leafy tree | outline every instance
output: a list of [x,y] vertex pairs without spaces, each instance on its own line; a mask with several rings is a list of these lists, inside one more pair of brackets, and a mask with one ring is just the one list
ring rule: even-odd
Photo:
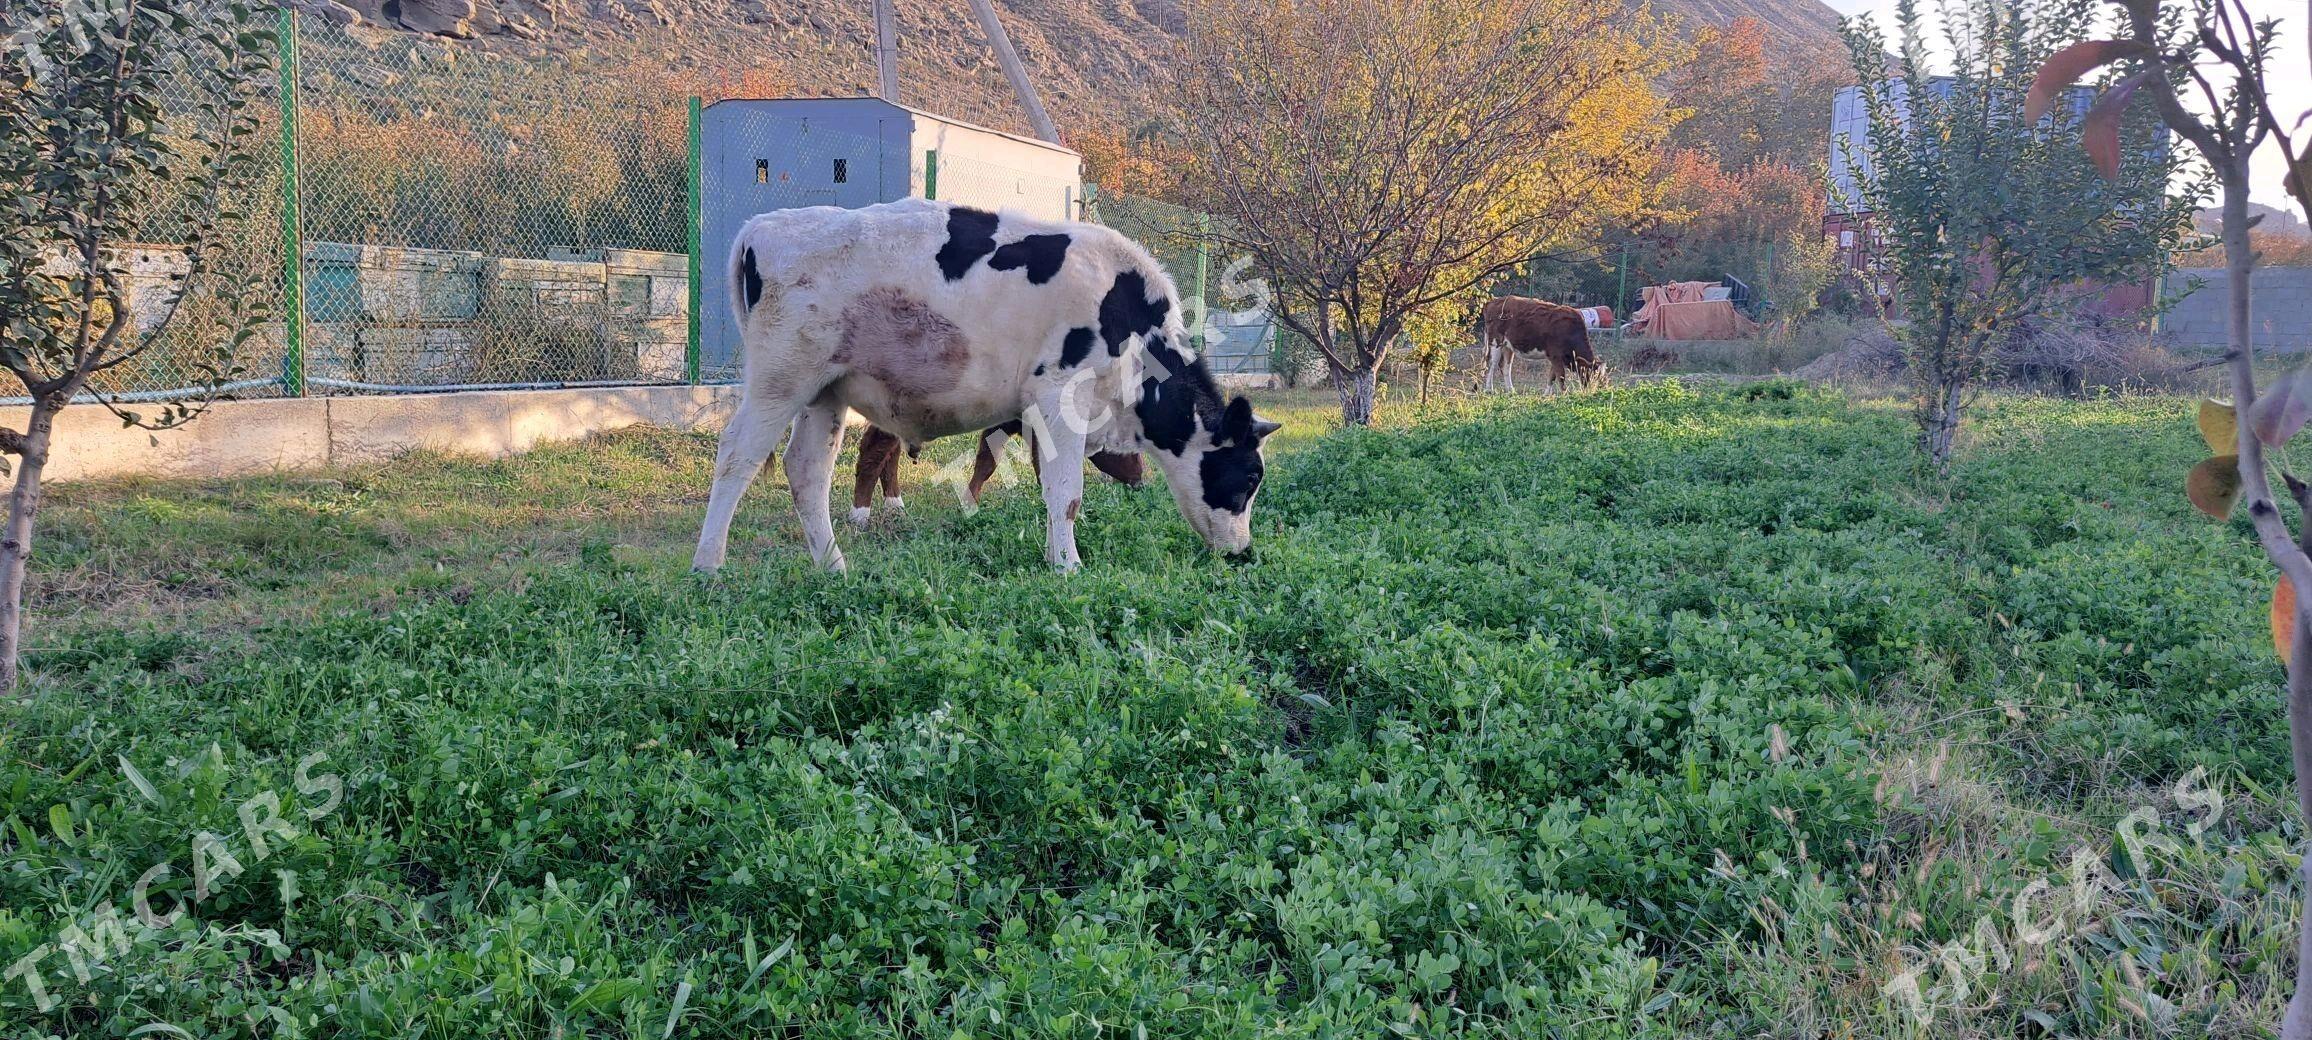
[[1474,289],[1433,304],[1409,315],[1405,320],[1403,337],[1419,378],[1417,404],[1427,406],[1433,382],[1450,371],[1453,348],[1470,341],[1472,325],[1478,310],[1488,297],[1483,291]]
[[[2311,113],[2282,113],[2274,103],[2268,77],[2279,36],[2278,20],[2253,16],[2244,0],[2203,0],[2172,6],[2160,0],[2131,0],[2117,38],[2079,42],[2048,57],[2031,86],[2029,112],[2047,111],[2074,81],[2113,62],[2133,69],[2104,90],[2086,118],[2084,147],[2108,176],[2115,173],[2126,148],[2120,121],[2134,97],[2146,97],[2162,122],[2191,144],[2210,166],[2219,190],[2222,245],[2227,272],[2228,364],[2233,400],[2202,405],[2200,427],[2214,455],[2189,473],[2185,489],[2196,507],[2223,521],[2244,501],[2260,544],[2281,574],[2269,608],[2272,633],[2286,667],[2292,762],[2300,814],[2312,820],[2312,600],[2296,593],[2312,587],[2312,484],[2283,469],[2282,480],[2299,510],[2298,530],[2292,534],[2273,497],[2265,450],[2286,445],[2312,416],[2312,370],[2297,369],[2259,392],[2254,375],[2250,174],[2253,153],[2270,143],[2280,148],[2288,170],[2287,191],[2312,216],[2312,162],[2302,135]],[[2312,855],[2301,863],[2295,987],[2278,1034],[2285,1040],[2312,1040]]]
[[1681,149],[1700,152],[1731,168],[1762,160],[1803,166],[1823,161],[1822,127],[1829,122],[1831,100],[1838,88],[1852,82],[1851,70],[1841,67],[1778,65],[1767,57],[1768,28],[1756,18],[1743,15],[1722,28],[1704,27],[1694,40],[1692,55],[1666,77],[1670,102],[1686,114],[1672,133],[1672,144]]
[[1374,409],[1376,375],[1409,317],[1518,265],[1603,212],[1634,209],[1643,197],[1669,113],[1651,85],[1669,53],[1616,7],[1577,0],[1202,0],[1191,6],[1174,73],[1182,130],[1195,158],[1184,171],[1184,201],[1216,215],[1215,240],[1249,254],[1277,298],[1277,319],[1310,342],[1324,359],[1347,423],[1367,424]]
[[2166,194],[2177,163],[2156,123],[2137,119],[2116,145],[2111,178],[2100,177],[2079,148],[2080,126],[2067,112],[2049,120],[2024,117],[2025,90],[2040,62],[2096,24],[2097,0],[1971,0],[1948,9],[1943,40],[1954,74],[1938,77],[1926,66],[1927,31],[1919,21],[1916,0],[1898,4],[1899,77],[1881,77],[1887,40],[1868,18],[1850,25],[1849,39],[1869,118],[1868,141],[1848,144],[1870,158],[1861,180],[1862,206],[1884,239],[1907,321],[1896,330],[1915,384],[1914,413],[1927,459],[1946,471],[1964,412],[2002,344],[2025,324],[2080,303],[2101,284],[2151,278],[2189,227],[2191,199]]
[[[209,345],[200,363],[212,388],[234,374],[233,351],[253,334],[262,308],[212,276],[242,215],[236,207],[258,177],[259,96],[275,52],[268,17],[244,4],[219,0],[93,0],[62,4],[0,4],[0,148],[0,363],[32,400],[25,430],[0,430],[0,456],[14,456],[14,482],[0,542],[0,689],[14,689],[18,667],[24,579],[57,413],[87,392],[127,423],[157,429],[186,423],[202,412],[206,399],[167,404],[150,416],[127,410],[92,379],[135,361],[169,334],[197,336]],[[179,243],[187,260],[164,315],[132,322],[119,248],[138,242]]]

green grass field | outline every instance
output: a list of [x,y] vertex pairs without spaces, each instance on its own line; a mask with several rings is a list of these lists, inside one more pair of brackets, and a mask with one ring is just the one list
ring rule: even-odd
[[[757,484],[718,579],[685,572],[714,449],[708,437],[638,430],[495,463],[419,456],[377,469],[227,482],[128,482],[56,488],[40,546],[34,688],[0,733],[0,965],[0,1034],[107,1038],[163,1022],[196,1036],[559,1037],[1756,1037],[2265,1036],[2277,1022],[2292,961],[2296,844],[2279,673],[2262,617],[2269,573],[2245,528],[2198,519],[2179,487],[2204,450],[2179,399],[1988,403],[1949,483],[1918,474],[1901,412],[1776,382],[1700,390],[1668,382],[1541,401],[1449,405],[1376,431],[1331,431],[1321,400],[1286,401],[1249,560],[1207,555],[1160,490],[1091,485],[1076,576],[1043,567],[1040,502],[1015,487],[968,516],[915,465],[906,517],[845,538],[848,576],[809,568],[781,479]],[[140,890],[163,929],[134,922]]]

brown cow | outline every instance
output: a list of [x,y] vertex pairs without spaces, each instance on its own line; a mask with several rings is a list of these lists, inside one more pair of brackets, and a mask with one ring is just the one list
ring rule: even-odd
[[1588,382],[1600,369],[1589,341],[1587,323],[1579,309],[1524,297],[1506,296],[1489,300],[1480,311],[1478,335],[1486,357],[1485,391],[1492,391],[1497,371],[1506,390],[1514,392],[1513,367],[1518,354],[1541,354],[1550,362],[1550,386],[1562,389],[1570,368],[1575,377]]
[[[871,425],[861,439],[855,475],[854,506],[850,518],[855,526],[864,527],[870,517],[873,492],[880,482],[887,511],[904,509],[898,476],[900,455],[905,447],[897,436]],[[1022,435],[1023,422],[1016,419],[981,432],[972,475],[966,493],[969,501],[976,505],[988,480],[994,475],[1005,437]],[[1144,459],[1137,453],[1092,452],[1089,459],[1096,469],[1128,487],[1139,488],[1145,481]],[[1030,441],[1029,458],[1040,477],[1040,460]],[[920,448],[905,450],[911,459]]]

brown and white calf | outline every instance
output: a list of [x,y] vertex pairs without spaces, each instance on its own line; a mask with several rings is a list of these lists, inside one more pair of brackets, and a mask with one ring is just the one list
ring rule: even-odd
[[1148,253],[1112,229],[912,199],[853,210],[822,207],[776,211],[752,218],[735,237],[729,267],[743,360],[742,399],[722,437],[694,568],[712,571],[725,562],[730,523],[740,498],[793,424],[785,467],[811,555],[824,568],[843,569],[828,507],[847,408],[910,445],[1028,417],[1046,462],[1040,475],[1047,514],[1046,560],[1066,570],[1080,565],[1074,530],[1087,451],[1142,451],[1154,458],[1188,524],[1215,550],[1234,554],[1250,546],[1250,507],[1264,472],[1261,443],[1277,426],[1258,419],[1244,397],[1226,401],[1210,371],[1190,352],[1174,284]]
[[[902,453],[913,459],[919,449],[903,445],[898,437],[878,427],[866,426],[862,435],[855,467],[853,507],[849,518],[854,527],[865,527],[871,518],[874,493],[881,484],[886,510],[896,512],[905,508],[899,480],[899,464]],[[967,502],[977,505],[987,482],[994,476],[1008,438],[1024,436],[1022,420],[1016,419],[981,432],[972,473],[963,494]],[[1145,479],[1145,463],[1138,453],[1095,451],[1089,457],[1094,468],[1128,487],[1141,488]],[[1041,462],[1029,437],[1029,458],[1040,479]]]
[[1492,391],[1497,373],[1506,389],[1514,393],[1513,368],[1519,354],[1541,354],[1550,364],[1549,381],[1553,389],[1564,386],[1569,367],[1575,376],[1586,381],[1600,369],[1589,340],[1587,319],[1579,309],[1526,297],[1506,296],[1488,300],[1479,312],[1478,331],[1486,362],[1483,389]]

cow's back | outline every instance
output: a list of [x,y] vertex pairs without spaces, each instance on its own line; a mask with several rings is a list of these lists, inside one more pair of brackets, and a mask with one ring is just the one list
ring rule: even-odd
[[1489,337],[1503,340],[1520,353],[1547,353],[1566,357],[1585,356],[1589,353],[1586,323],[1578,310],[1568,306],[1524,297],[1504,296],[1489,300],[1481,310],[1481,319]]
[[819,207],[771,212],[749,220],[734,240],[730,269],[748,385],[773,395],[818,373],[844,373],[833,387],[849,406],[910,441],[972,430],[1018,415],[1053,363],[1065,371],[1088,362],[1097,369],[1090,392],[1108,400],[1129,399],[1108,366],[1107,331],[1118,326],[1115,300],[1128,299],[1157,323],[1178,320],[1177,292],[1158,264],[1141,248],[1111,228],[921,200],[904,201],[854,210]]

